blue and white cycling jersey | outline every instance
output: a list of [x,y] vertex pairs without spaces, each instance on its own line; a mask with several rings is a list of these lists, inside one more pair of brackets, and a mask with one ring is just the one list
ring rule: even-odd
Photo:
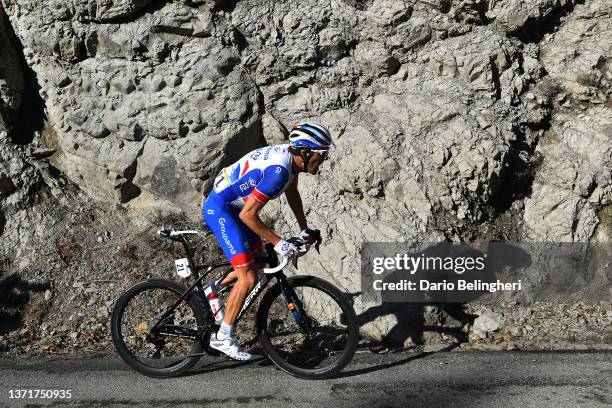
[[292,156],[288,149],[289,145],[278,145],[258,149],[246,155],[235,163],[223,169],[220,175],[215,179],[214,186],[202,208],[202,214],[206,223],[216,236],[218,242],[224,253],[235,269],[246,267],[252,263],[263,247],[260,237],[246,226],[239,218],[240,209],[244,206],[249,196],[260,202],[265,203],[270,199],[277,197],[287,189],[291,182],[297,182],[297,174],[293,174],[292,161]]
[[242,208],[247,200],[248,195],[260,202],[265,203],[269,200],[280,196],[288,187],[293,180],[297,181],[297,174],[293,175],[292,156],[288,149],[289,145],[285,144],[259,148],[249,153],[233,164],[223,169],[215,180],[213,188],[218,198],[224,203],[237,208]]

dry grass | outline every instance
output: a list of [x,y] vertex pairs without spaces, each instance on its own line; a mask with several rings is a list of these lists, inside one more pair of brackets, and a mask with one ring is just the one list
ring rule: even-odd
[[584,73],[582,74],[577,77],[577,82],[585,86],[592,87],[598,87],[600,83],[601,78],[601,74],[597,71],[590,71],[592,72]]
[[137,247],[134,245],[130,243],[126,243],[121,246],[117,252],[117,255],[121,257],[132,261],[136,261],[139,259],[137,253]]
[[65,240],[59,241],[59,240],[54,243],[54,249],[60,258],[66,265],[70,265],[74,263],[81,255],[82,249],[75,240]]
[[543,98],[547,103],[551,103],[554,99],[562,90],[561,85],[555,80],[549,77],[547,77],[540,82],[537,86],[537,91]]

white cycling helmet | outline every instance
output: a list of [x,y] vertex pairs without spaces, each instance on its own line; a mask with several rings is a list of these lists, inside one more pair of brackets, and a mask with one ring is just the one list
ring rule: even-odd
[[326,127],[318,123],[301,123],[293,126],[289,136],[290,146],[298,148],[308,148],[314,151],[328,150],[331,144],[331,137],[330,133]]

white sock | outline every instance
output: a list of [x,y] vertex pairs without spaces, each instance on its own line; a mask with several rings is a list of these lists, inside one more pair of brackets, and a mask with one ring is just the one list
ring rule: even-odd
[[233,325],[228,324],[223,321],[218,331],[216,336],[218,340],[225,340],[232,337],[233,333]]

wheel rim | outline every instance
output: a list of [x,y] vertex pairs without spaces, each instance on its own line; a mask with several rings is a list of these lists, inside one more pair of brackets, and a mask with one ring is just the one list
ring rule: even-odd
[[[318,288],[304,286],[292,287],[301,304],[301,310],[296,310],[300,316],[305,316],[307,321],[303,325],[298,324],[283,295],[279,294],[272,303],[266,324],[266,329],[269,341],[282,360],[289,364],[302,370],[313,371],[324,370],[335,365],[342,355],[350,346],[350,329],[344,321],[344,313],[340,305],[331,295]],[[300,305],[295,305],[292,309],[300,309]]]
[[185,299],[179,304],[174,312],[166,318],[154,329],[155,325],[163,314],[181,296],[175,292],[166,288],[150,288],[135,294],[122,311],[119,322],[119,333],[125,348],[131,356],[141,364],[154,369],[171,369],[178,366],[197,351],[202,332],[202,328],[198,326],[196,315]]

